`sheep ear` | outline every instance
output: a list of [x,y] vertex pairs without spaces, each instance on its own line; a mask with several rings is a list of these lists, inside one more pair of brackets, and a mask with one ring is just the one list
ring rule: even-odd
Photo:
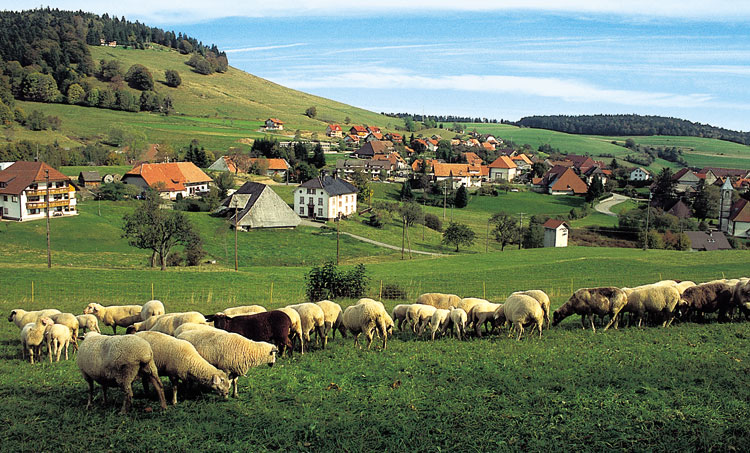
[[221,379],[218,375],[214,375],[212,378],[212,385],[214,385],[215,386],[220,384],[221,383]]

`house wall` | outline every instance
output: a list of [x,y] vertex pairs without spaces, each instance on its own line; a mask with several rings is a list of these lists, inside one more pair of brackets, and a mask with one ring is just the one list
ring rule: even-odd
[[490,179],[494,181],[500,181],[502,180],[507,181],[511,181],[516,175],[516,168],[504,169],[506,168],[490,168]]
[[325,190],[321,189],[310,189],[299,187],[294,191],[294,212],[301,217],[310,217],[308,204],[312,201],[314,205],[314,211],[313,216],[316,218],[332,219],[337,217],[340,212],[342,216],[348,216],[356,212],[356,194],[347,194],[335,196],[329,196]]
[[729,221],[729,231],[732,236],[743,237],[750,237],[750,223],[744,222],[735,222]]
[[[3,218],[22,221],[44,219],[46,216],[46,207],[42,206],[38,208],[29,209],[26,203],[33,202],[37,202],[42,203],[46,202],[46,193],[39,195],[30,196],[28,192],[33,190],[27,188],[19,195],[0,195],[0,210]],[[50,182],[50,190],[63,189],[67,189],[65,192],[56,194],[50,193],[50,203],[62,201],[67,201],[67,204],[60,206],[50,206],[50,218],[65,216],[77,215],[77,202],[74,188],[66,182]],[[46,191],[46,182],[37,183],[37,187],[32,191]]]
[[545,228],[544,239],[544,247],[567,247],[568,237],[568,230],[565,226],[561,226],[555,229]]

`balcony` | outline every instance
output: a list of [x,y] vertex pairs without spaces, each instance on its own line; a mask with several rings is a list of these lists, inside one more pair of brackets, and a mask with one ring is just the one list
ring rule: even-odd
[[[60,200],[51,200],[49,203],[50,208],[70,206],[70,199],[64,199]],[[44,209],[47,205],[45,201],[36,201],[34,202],[27,202],[26,205],[27,209]]]
[[[37,196],[46,196],[48,190],[44,189],[39,189],[35,190],[26,190],[26,197]],[[65,194],[72,190],[68,187],[64,187],[60,188],[49,188],[49,194],[52,195],[61,194]]]

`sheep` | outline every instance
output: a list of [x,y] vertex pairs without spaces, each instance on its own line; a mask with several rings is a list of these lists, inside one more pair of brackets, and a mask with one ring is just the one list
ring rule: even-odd
[[467,320],[467,315],[465,311],[461,308],[455,308],[450,310],[450,318],[453,326],[456,331],[457,336],[459,340],[463,340],[465,337],[465,332]]
[[545,313],[538,299],[530,295],[524,294],[514,293],[506,299],[504,304],[497,308],[494,314],[494,318],[498,324],[504,324],[506,321],[511,323],[518,332],[517,341],[522,337],[524,324],[528,324],[533,323],[531,330],[532,334],[535,327],[539,330],[540,339],[542,335],[542,327],[545,321]]
[[429,305],[437,308],[444,309],[457,308],[461,300],[460,297],[453,294],[431,293],[426,293],[418,296],[416,303],[418,304]]
[[10,322],[14,322],[19,329],[21,329],[29,323],[35,323],[41,316],[48,316],[61,313],[58,309],[46,309],[34,311],[28,311],[21,309],[13,309],[10,313],[8,320]]
[[397,322],[399,330],[402,330],[403,323],[406,321],[406,317],[408,309],[411,304],[399,304],[394,307],[391,314],[393,320]]
[[319,306],[320,306],[324,313],[325,325],[325,330],[326,334],[331,331],[332,339],[335,339],[335,333],[338,329],[344,338],[346,330],[343,326],[343,311],[340,305],[332,301],[326,300],[325,300],[314,303]]
[[[47,344],[47,349],[50,363],[52,363],[52,359],[53,353],[56,357],[56,361],[59,362],[63,348],[65,352],[65,360],[68,360],[68,346],[74,339],[73,333],[70,328],[63,324],[54,323],[46,327],[44,334],[45,340]],[[41,319],[49,319],[51,318],[44,317]]]
[[675,309],[682,304],[679,291],[675,285],[658,284],[644,285],[631,289],[627,297],[627,302],[625,306],[622,310],[623,313],[634,313],[638,319],[638,327],[642,326],[643,315],[647,312],[653,314],[659,314],[665,317],[661,326],[666,327],[672,324],[675,314]]
[[687,314],[695,312],[699,314],[708,313],[719,312],[719,320],[724,321],[728,319],[727,314],[734,306],[736,288],[722,282],[710,282],[697,285],[686,289],[682,296],[682,303],[687,306]]
[[150,317],[145,320],[140,322],[136,322],[126,328],[126,333],[130,334],[141,331],[150,330],[162,316],[170,316],[175,315],[172,313],[167,315],[154,316]]
[[389,329],[392,329],[393,321],[383,307],[382,303],[370,300],[364,301],[361,298],[358,303],[348,307],[344,310],[343,317],[343,325],[354,335],[355,345],[361,347],[358,340],[360,334],[364,333],[368,341],[367,349],[370,349],[373,337],[373,332],[377,330],[383,338],[383,349],[385,350],[387,346],[387,338],[389,333]]
[[[482,336],[480,328],[484,324],[486,332],[492,333],[496,326],[494,316],[495,311],[499,306],[499,304],[488,302],[476,303],[467,314],[468,322],[473,325],[475,333],[478,337]],[[487,327],[488,322],[492,326],[491,329]]]
[[740,312],[744,314],[746,318],[750,318],[750,280],[745,280],[741,279],[735,286],[733,291],[732,304],[739,308]]
[[138,305],[108,306],[106,307],[96,303],[89,303],[87,307],[84,309],[83,314],[94,314],[100,322],[107,326],[111,326],[115,335],[117,326],[126,327],[130,326],[139,319],[142,308],[142,306]]
[[77,365],[89,387],[87,410],[92,406],[94,387],[94,381],[102,386],[103,403],[107,405],[107,386],[119,386],[125,394],[125,399],[120,414],[126,414],[131,407],[133,394],[132,383],[139,375],[144,379],[148,378],[156,389],[161,408],[166,410],[166,402],[163,389],[153,357],[153,351],[147,341],[132,335],[118,336],[105,336],[95,332],[88,332],[80,345],[76,361]]
[[265,312],[268,310],[264,307],[259,305],[252,305],[248,306],[240,306],[227,308],[221,312],[218,312],[231,317],[235,316],[248,315]]
[[437,331],[440,330],[443,335],[448,327],[451,321],[450,314],[450,310],[444,309],[436,309],[431,317],[429,322],[431,333],[431,340],[434,341]]
[[144,321],[149,318],[153,316],[159,316],[165,314],[165,308],[162,302],[158,300],[151,300],[143,304],[140,314],[141,321]]
[[[285,307],[277,310],[287,314],[289,317],[291,322],[290,329],[290,338],[293,334],[294,337],[299,339],[300,345],[300,350],[301,354],[304,354],[304,342],[301,324],[301,319],[299,314],[294,308]],[[292,346],[288,351],[290,356],[295,342],[291,341]]]
[[[459,303],[457,308],[463,309],[468,315],[475,304],[476,305],[482,303],[489,303],[489,301],[484,299],[478,298],[468,297],[470,298],[463,298]],[[470,320],[467,317],[467,327],[471,326]]]
[[239,334],[251,340],[263,342],[269,342],[275,344],[282,354],[287,347],[291,352],[292,345],[289,336],[291,325],[291,321],[288,315],[278,310],[274,310],[269,312],[258,313],[253,315],[244,315],[231,317],[221,314],[212,315],[208,319],[213,320],[216,328]]
[[194,312],[174,313],[160,316],[149,330],[164,333],[172,336],[176,328],[183,324],[187,323],[206,324],[206,318],[201,313],[192,311]]
[[321,307],[313,303],[301,303],[303,304],[289,305],[288,308],[293,308],[299,313],[301,321],[302,332],[305,340],[309,346],[310,340],[310,331],[315,330],[318,338],[322,340],[324,350],[327,344],[327,336],[325,318],[325,313]]
[[79,332],[92,331],[99,333],[101,333],[98,324],[98,320],[94,315],[88,314],[82,315],[77,315],[76,318],[79,324]]
[[25,362],[27,351],[30,358],[30,363],[34,365],[34,354],[41,358],[41,345],[44,339],[44,334],[47,326],[53,325],[53,320],[43,316],[36,319],[36,321],[28,323],[24,326],[20,333],[20,337],[22,349],[22,357]]
[[548,295],[544,291],[540,290],[528,290],[524,291],[518,291],[511,294],[512,295],[516,294],[527,295],[537,300],[541,307],[544,312],[544,321],[547,328],[549,329],[550,325],[550,319],[549,315],[550,309],[550,300]]
[[[617,316],[627,303],[627,297],[625,291],[619,288],[613,287],[600,287],[596,288],[580,288],[569,298],[570,299],[554,312],[552,326],[559,324],[563,319],[572,314],[577,314],[581,315],[581,324],[585,330],[585,317],[592,315],[611,315],[611,319],[604,329],[606,331],[612,324],[617,330]],[[592,329],[595,333],[594,318],[591,316],[590,320]]]
[[[57,313],[48,317],[56,324],[67,326],[71,331],[72,335],[72,339],[75,350],[79,349],[78,348],[78,344],[79,324],[78,320],[75,315],[68,313]],[[66,347],[66,361],[67,359],[67,345]]]
[[231,333],[220,330],[195,329],[180,333],[178,338],[190,342],[204,359],[212,365],[226,373],[233,386],[233,397],[238,397],[238,376],[245,376],[250,368],[264,364],[273,365],[279,350],[275,345],[265,342],[252,341],[236,333]]
[[208,324],[188,323],[184,323],[175,329],[173,335],[174,337],[178,337],[184,332],[191,330],[218,330],[213,326]]
[[423,328],[426,324],[430,320],[436,309],[434,306],[422,304],[412,304],[407,308],[406,320],[408,324],[410,324],[413,332],[417,333],[417,335],[421,335]]
[[[167,376],[170,380],[172,387],[172,405],[177,405],[177,387],[179,382],[196,382],[214,391],[226,399],[232,386],[225,372],[218,369],[209,363],[202,357],[191,343],[185,340],[179,339],[160,332],[150,331],[136,332],[134,335],[147,341],[150,345],[153,352],[154,361],[160,376]],[[144,380],[144,390],[148,383]]]

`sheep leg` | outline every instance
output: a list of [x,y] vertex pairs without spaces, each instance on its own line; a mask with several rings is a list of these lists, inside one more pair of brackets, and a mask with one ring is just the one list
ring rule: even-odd
[[354,342],[355,346],[360,348],[361,350],[361,344],[360,346],[358,339],[360,334],[359,332],[354,334]]
[[47,348],[49,360],[50,363],[52,363],[53,349],[53,344],[54,340],[52,340],[47,342]]
[[84,377],[87,382],[89,388],[87,404],[86,409],[90,409],[91,405],[92,405],[94,389],[94,384],[93,379],[85,375],[84,376]]
[[581,321],[582,329],[585,330],[586,328],[585,322],[586,320],[586,316],[587,315],[583,314],[581,316]]
[[112,327],[113,331],[113,335],[116,335],[116,329],[117,325],[115,324],[113,324]]
[[367,347],[368,351],[370,349],[373,339],[373,332],[372,330],[368,330],[365,334],[367,338],[368,342]]
[[619,313],[615,313],[611,320],[608,322],[604,328],[604,332],[605,331],[611,326],[612,326],[614,322],[614,328],[617,329],[617,317]]
[[172,405],[176,405],[177,403],[178,380],[177,378],[176,378],[171,376],[169,377],[170,381],[172,390]]
[[593,314],[589,316],[590,321],[593,332],[596,333],[594,318],[594,316]]
[[541,340],[542,336],[542,330],[544,322],[543,320],[542,323],[537,323],[537,325],[539,332],[539,337]]
[[125,394],[125,400],[123,401],[123,405],[120,411],[121,416],[127,413],[132,406],[132,398],[133,396],[132,385],[123,383],[121,386],[122,390]]
[[233,392],[232,396],[235,398],[239,397],[238,396],[238,377],[234,377],[236,378],[232,379],[231,386],[233,388]]
[[518,335],[516,339],[519,342],[524,331],[523,326],[520,322],[519,323],[518,321],[514,323],[514,325],[518,330]]
[[[64,345],[65,355],[65,359],[66,361],[69,360],[68,351],[69,345],[69,341],[66,341]],[[58,362],[59,360],[59,353],[58,355]]]
[[107,385],[103,384],[101,385],[102,389],[102,399],[103,405],[107,405],[108,398],[107,397]]
[[323,325],[325,326],[317,326],[316,329],[317,334],[319,338],[322,338],[322,345],[323,349],[325,349],[327,345],[328,336],[327,338],[328,325]]

